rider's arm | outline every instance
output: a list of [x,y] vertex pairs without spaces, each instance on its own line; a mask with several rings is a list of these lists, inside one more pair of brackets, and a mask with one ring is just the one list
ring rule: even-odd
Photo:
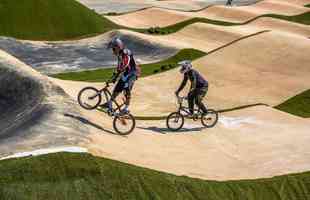
[[184,75],[184,78],[180,86],[176,92],[174,93],[178,94],[181,90],[182,91],[186,84],[188,80],[188,76]]

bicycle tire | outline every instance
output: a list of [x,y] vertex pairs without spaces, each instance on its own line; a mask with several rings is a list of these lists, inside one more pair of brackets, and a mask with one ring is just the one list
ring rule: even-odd
[[[116,132],[121,135],[129,135],[135,128],[136,123],[135,120],[134,116],[130,114],[124,114],[126,115],[122,115],[114,117],[113,122],[113,127]],[[130,119],[132,122],[132,124],[129,130],[125,131],[121,131],[118,126],[118,122],[122,123],[120,119],[125,117],[129,117],[126,119]]]
[[[166,125],[169,130],[173,131],[177,131],[181,129],[183,127],[184,123],[184,116],[179,112],[174,112],[170,114],[169,114],[166,120]],[[179,118],[177,119],[181,119],[181,122],[179,126],[175,128],[172,127],[170,123],[170,118],[171,120],[174,115],[175,115]]]
[[102,99],[101,94],[96,96],[95,98],[96,98],[95,102],[97,102],[93,105],[88,104],[84,102],[83,102],[82,98],[83,94],[85,94],[86,91],[93,91],[94,95],[95,93],[99,93],[99,90],[93,87],[86,87],[82,89],[78,94],[77,100],[78,100],[79,105],[83,108],[87,110],[92,110],[98,107],[101,102]]
[[[209,109],[208,112],[201,115],[201,122],[203,125],[204,126],[208,128],[212,128],[213,127],[217,124],[218,120],[218,112],[212,109]],[[208,115],[210,115],[210,114],[215,116],[214,120],[211,124],[207,124],[204,119],[206,119],[204,118]]]

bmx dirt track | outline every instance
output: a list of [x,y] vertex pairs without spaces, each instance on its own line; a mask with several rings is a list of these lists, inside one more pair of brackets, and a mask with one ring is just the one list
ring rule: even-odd
[[[80,110],[75,103],[70,102],[69,107],[74,108],[74,111],[69,109],[62,101],[54,101],[52,105],[66,107],[69,111],[61,110],[55,114],[61,118],[65,112],[67,124],[57,124],[57,120],[42,118],[35,124],[30,124],[28,129],[24,129],[24,126],[17,126],[15,129],[25,133],[2,140],[1,145],[2,149],[13,149],[20,152],[41,147],[40,141],[44,143],[44,148],[67,145],[77,145],[88,148],[93,154],[163,171],[181,175],[185,175],[207,179],[214,179],[218,180],[266,177],[288,173],[305,171],[310,168],[309,155],[310,151],[308,143],[310,135],[308,133],[310,126],[307,120],[301,119],[273,109],[269,107],[260,106],[232,112],[221,115],[219,123],[214,129],[202,129],[200,124],[187,121],[184,129],[178,133],[167,132],[164,121],[138,121],[136,129],[133,134],[126,137],[115,135],[111,126],[112,121],[102,113],[98,111],[92,111]],[[74,100],[79,89],[90,83],[63,81],[51,79],[51,85],[60,85]],[[22,70],[27,77],[38,77],[48,82],[45,78],[7,54],[2,54],[13,64],[16,71]],[[63,140],[65,134],[69,139],[61,142],[53,139],[57,134]],[[45,119],[49,127],[42,127]],[[36,131],[36,126],[42,126]],[[143,79],[139,82],[146,84]],[[143,112],[147,113],[147,106]],[[99,86],[103,84],[93,84]],[[19,146],[22,142],[23,146]]]
[[[119,0],[104,0],[106,1],[98,0],[78,0],[78,1],[91,9],[94,9],[98,13],[102,14],[103,13],[121,13],[132,12],[143,9],[153,7],[157,7],[165,9],[175,10],[188,11],[199,10],[211,5],[225,5],[227,1],[225,0],[203,0],[205,1],[197,0],[188,0],[184,1],[174,0],[165,1],[151,0],[125,0],[127,1]],[[257,0],[234,0],[234,5],[248,5],[257,2]]]
[[1,129],[0,134],[0,155],[1,157],[15,153],[56,146],[71,145],[79,145],[85,143],[87,140],[88,127],[81,123],[66,116],[65,114],[78,115],[78,110],[75,104],[64,92],[62,89],[54,85],[45,77],[8,54],[0,50],[0,119],[1,117],[0,125]]
[[175,24],[179,22],[187,20],[195,17],[206,18],[225,21],[232,22],[242,23],[261,15],[267,14],[292,15],[296,15],[304,13],[310,10],[302,5],[300,5],[274,0],[265,0],[253,5],[238,7],[214,6],[210,7],[198,12],[184,12],[172,10],[168,10],[159,8],[151,8],[131,13],[118,16],[106,16],[111,20],[121,25],[141,28],[145,28],[158,26],[162,27]]
[[[258,106],[221,114],[218,125],[211,129],[202,129],[200,124],[187,120],[183,130],[177,133],[168,132],[164,121],[138,121],[136,129],[131,135],[124,137],[113,134],[111,119],[99,111],[89,111],[80,109],[75,101],[78,91],[86,86],[103,87],[102,83],[75,82],[49,79],[5,53],[1,52],[1,69],[16,71],[15,77],[28,77],[35,86],[25,98],[30,103],[25,105],[20,103],[13,107],[13,114],[8,115],[4,112],[8,122],[15,123],[14,131],[8,130],[0,134],[0,152],[6,152],[2,156],[12,153],[34,149],[71,145],[76,145],[88,148],[90,152],[96,155],[175,174],[216,180],[261,178],[290,173],[310,170],[309,120],[290,115],[266,106]],[[264,19],[245,26],[231,27],[222,27],[204,24],[194,24],[177,33],[166,36],[150,36],[131,33],[149,41],[168,44],[177,48],[193,47],[208,52],[234,40],[265,29],[272,30],[239,41],[216,51],[194,62],[194,66],[206,76],[210,82],[210,89],[207,100],[209,106],[217,109],[226,108],[255,103],[264,103],[275,105],[305,89],[309,89],[310,84],[309,53],[309,27],[286,22],[279,23],[275,20]],[[140,79],[135,85],[131,109],[134,115],[148,115],[153,116],[164,115],[175,110],[173,93],[181,78],[175,69],[167,72]],[[27,123],[33,115],[20,121],[17,113],[26,110],[31,111],[34,105],[42,105],[53,108],[50,112],[46,112],[48,117],[40,118],[31,124]],[[17,86],[24,84],[10,80],[0,77],[1,86],[13,83],[12,87],[19,91]],[[0,94],[8,99],[0,102],[1,108],[12,102],[10,93],[5,92]],[[217,40],[210,38],[208,33],[216,33]],[[28,90],[19,92],[21,96],[26,95]],[[1,129],[8,126],[1,121]],[[274,28],[270,23],[279,24]],[[71,98],[63,93],[62,88]]]
[[[310,166],[310,149],[307,144],[310,138],[308,132],[310,125],[307,120],[292,116],[265,106],[258,106],[221,115],[218,125],[211,129],[203,129],[201,123],[194,123],[188,120],[180,132],[174,133],[167,130],[165,121],[138,121],[135,131],[127,137],[123,137],[113,134],[112,121],[101,112],[81,110],[83,117],[92,123],[89,124],[91,141],[87,147],[90,152],[96,155],[110,158],[158,170],[176,174],[207,179],[225,180],[230,179],[245,179],[265,177],[307,170]],[[79,89],[90,84],[79,82],[63,81],[52,79],[75,99]],[[148,113],[149,107],[145,106],[144,114]],[[91,84],[98,87],[103,84]]]

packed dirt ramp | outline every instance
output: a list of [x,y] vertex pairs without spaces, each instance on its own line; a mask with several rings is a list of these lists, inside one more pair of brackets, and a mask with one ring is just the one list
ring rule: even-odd
[[80,115],[75,104],[61,88],[48,81],[47,77],[43,76],[15,58],[2,51],[0,53],[0,69],[1,73],[0,78],[0,112],[1,119],[0,124],[1,129],[0,134],[0,156],[3,157],[14,153],[52,147],[81,145],[87,141],[87,135],[88,129],[85,125],[65,116],[68,114]]

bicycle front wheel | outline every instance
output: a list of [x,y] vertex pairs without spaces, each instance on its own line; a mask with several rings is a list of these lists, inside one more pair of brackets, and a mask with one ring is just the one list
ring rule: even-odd
[[113,127],[116,132],[121,135],[127,135],[131,133],[134,130],[135,126],[135,119],[133,115],[129,114],[124,114],[126,115],[120,115],[115,117],[113,121]]
[[218,121],[218,112],[212,109],[209,109],[207,113],[202,114],[201,119],[202,124],[206,127],[209,128],[211,128],[215,126]]
[[184,116],[179,112],[174,112],[172,113],[167,117],[166,122],[167,128],[173,131],[177,131],[181,129],[183,127],[184,123]]
[[78,101],[79,105],[85,109],[90,110],[97,108],[100,103],[102,98],[100,93],[99,90],[93,87],[85,87],[87,88],[83,88],[78,94]]

